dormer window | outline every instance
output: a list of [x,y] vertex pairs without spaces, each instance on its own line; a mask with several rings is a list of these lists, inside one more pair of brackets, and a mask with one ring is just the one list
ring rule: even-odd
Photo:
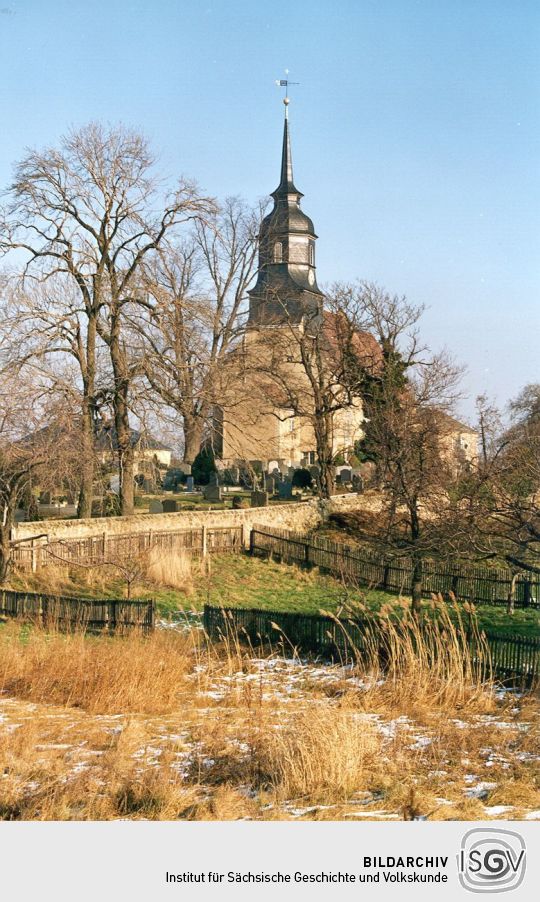
[[282,242],[278,241],[279,242],[275,242],[273,252],[273,259],[274,263],[283,263],[283,246]]
[[314,242],[310,240],[309,245],[309,264],[312,266],[316,265],[315,264],[315,249]]

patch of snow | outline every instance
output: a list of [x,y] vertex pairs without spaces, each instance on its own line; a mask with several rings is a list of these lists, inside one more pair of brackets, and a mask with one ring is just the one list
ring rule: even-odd
[[344,816],[347,817],[352,817],[368,819],[399,819],[399,814],[383,810],[378,811],[358,811],[346,812]]
[[55,750],[64,750],[72,748],[72,744],[60,743],[48,743],[46,744],[39,744],[35,746],[36,750],[44,750],[48,749]]
[[475,786],[473,786],[465,790],[465,795],[470,798],[484,799],[488,797],[490,791],[496,788],[497,784],[485,781],[481,781]]
[[428,737],[415,737],[416,741],[411,745],[407,747],[412,750],[421,749],[426,747],[432,744],[432,739]]
[[514,810],[515,806],[501,805],[496,805],[492,806],[484,806],[484,812],[489,815],[495,816],[507,813],[508,812]]

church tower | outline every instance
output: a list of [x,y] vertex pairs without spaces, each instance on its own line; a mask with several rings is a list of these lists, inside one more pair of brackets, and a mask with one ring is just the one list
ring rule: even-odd
[[[307,325],[324,330],[329,327],[329,350],[332,348],[332,319],[323,310],[324,297],[317,284],[315,247],[317,238],[312,220],[301,210],[300,201],[303,196],[294,182],[286,95],[280,179],[278,187],[272,194],[273,208],[262,221],[259,233],[259,263],[256,283],[249,293],[249,314],[246,332],[242,340],[229,355],[227,365],[223,369],[222,396],[225,402],[218,408],[214,423],[214,447],[225,466],[252,465],[271,473],[277,467],[286,473],[289,468],[308,467],[315,463],[317,445],[312,416],[300,411],[309,409],[312,387],[301,360],[298,342]],[[332,453],[352,448],[363,418],[362,406],[358,404],[338,411],[332,417]],[[296,408],[291,406],[295,397],[301,399]]]
[[317,238],[312,220],[301,210],[300,201],[303,195],[294,185],[288,116],[288,99],[286,96],[280,183],[271,196],[274,202],[273,209],[262,221],[259,236],[259,265],[257,281],[253,289],[249,291],[249,311],[248,328],[289,323],[299,324],[305,316],[312,317],[322,310],[322,295],[316,282],[315,243]]

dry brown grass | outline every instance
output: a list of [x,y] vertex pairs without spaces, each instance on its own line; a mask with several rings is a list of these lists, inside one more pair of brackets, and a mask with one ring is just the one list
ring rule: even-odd
[[201,561],[182,549],[164,549],[154,546],[145,551],[112,557],[101,564],[65,564],[58,560],[52,559],[34,573],[25,568],[15,568],[15,583],[18,590],[70,596],[85,594],[85,590],[94,596],[102,592],[108,598],[112,578],[118,583],[120,593],[127,594],[127,583],[130,583],[131,597],[148,594],[148,590],[154,588],[176,589],[188,596],[193,594],[195,586],[194,582],[203,572],[206,577],[210,566],[209,558]]
[[[369,676],[372,684],[381,682],[385,688],[376,692],[379,699],[385,698],[389,711],[398,707],[404,712],[414,715],[434,709],[455,710],[490,710],[494,694],[486,690],[492,685],[489,649],[484,637],[478,630],[471,612],[471,622],[466,626],[463,622],[459,605],[453,604],[454,620],[450,613],[450,607],[440,596],[431,598],[431,617],[424,617],[420,623],[413,615],[409,604],[402,601],[402,612],[398,620],[395,616],[395,607],[384,606],[376,614],[359,604],[350,613],[353,617],[360,614],[365,624],[365,645],[355,652],[358,667]],[[467,626],[474,633],[478,658],[477,666],[473,668],[468,651]],[[332,617],[348,635],[347,619]],[[364,698],[368,706],[371,701],[368,693]]]
[[[150,636],[116,637],[48,634],[11,623],[0,630],[0,819],[274,819],[427,818],[436,820],[485,818],[485,806],[512,805],[507,817],[518,817],[540,806],[538,742],[539,706],[534,696],[497,698],[490,683],[475,678],[459,660],[459,636],[448,634],[443,648],[428,631],[421,637],[410,623],[400,638],[397,626],[387,622],[386,665],[390,677],[381,683],[381,659],[375,649],[353,668],[303,666],[298,662],[261,661],[232,634],[219,647],[207,642],[199,631],[158,631]],[[477,786],[484,797],[473,797]]]
[[149,638],[134,632],[125,636],[107,637],[87,637],[82,634],[46,634],[38,629],[28,630],[15,622],[5,626],[0,635],[0,688],[3,692],[33,701],[81,707],[92,713],[138,712],[143,713],[166,713],[175,709],[178,703],[179,693],[192,663],[192,641],[189,635],[157,632]]
[[168,551],[152,546],[145,561],[145,576],[148,581],[156,585],[181,590],[186,596],[194,593],[193,570],[197,567],[189,554],[180,550]]
[[354,710],[317,708],[313,711],[298,714],[293,721],[280,730],[262,731],[255,744],[259,780],[270,787],[281,800],[302,797],[309,798],[311,802],[342,802],[358,791],[366,788],[382,745],[381,738],[374,726],[358,719]]

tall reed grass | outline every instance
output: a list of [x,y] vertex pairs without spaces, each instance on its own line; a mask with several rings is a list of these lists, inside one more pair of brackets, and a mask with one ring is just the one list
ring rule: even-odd
[[[471,667],[465,652],[474,624],[450,618],[435,598],[431,617],[422,625],[406,615],[397,621],[388,610],[370,624],[351,667],[305,667],[298,661],[279,663],[277,647],[264,667],[257,658],[264,650],[230,628],[222,643],[213,643],[199,630],[110,637],[51,633],[16,623],[5,624],[0,631],[0,691],[18,711],[17,730],[0,730],[0,765],[6,778],[0,782],[0,819],[109,819],[113,818],[208,819],[287,817],[304,808],[312,816],[348,816],[355,805],[381,806],[403,817],[482,818],[484,806],[463,794],[464,774],[478,773],[500,780],[496,798],[524,805],[527,794],[534,805],[537,789],[528,761],[534,754],[534,737],[518,725],[500,731],[490,717],[495,710],[513,718],[516,700],[498,701],[489,677],[489,661],[484,671]],[[519,750],[511,772],[496,764],[487,770],[485,750],[493,749],[506,761]],[[529,724],[539,719],[536,702],[523,698]],[[437,796],[450,794],[446,808]],[[427,739],[416,743],[413,729]],[[294,658],[293,649],[284,642],[286,654]],[[470,718],[470,729],[462,729],[464,717]],[[346,615],[339,624],[348,630]]]

